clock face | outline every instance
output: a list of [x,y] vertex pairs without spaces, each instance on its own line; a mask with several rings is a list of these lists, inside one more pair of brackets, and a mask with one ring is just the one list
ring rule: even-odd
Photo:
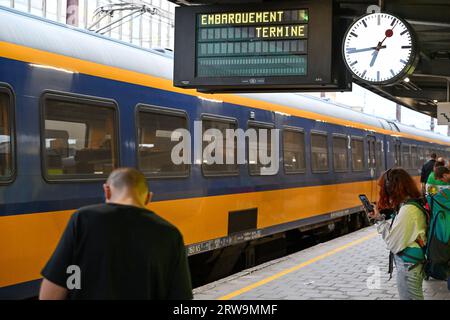
[[357,79],[374,84],[386,84],[393,83],[404,77],[412,70],[416,54],[414,37],[407,23],[395,16],[384,13],[374,13],[363,16],[350,26],[345,36],[343,44],[343,55],[348,68]]

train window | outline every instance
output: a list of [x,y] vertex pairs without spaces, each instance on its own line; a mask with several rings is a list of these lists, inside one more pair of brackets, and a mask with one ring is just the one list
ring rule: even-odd
[[[258,142],[260,142],[263,135],[265,135],[267,143],[267,156],[272,156],[271,144],[272,134],[273,125],[269,124],[255,123],[250,122],[248,126],[249,129],[255,129],[256,131]],[[266,165],[262,164],[260,160],[259,151],[258,147],[259,143],[258,144],[249,141],[248,148],[248,154],[253,153],[257,154],[257,158],[256,162],[253,160],[249,159],[249,169],[250,175],[261,175],[261,168],[270,168],[271,164],[270,163]]]
[[382,141],[377,141],[376,144],[376,168],[377,168],[379,172],[384,169],[383,164],[384,152],[383,148]]
[[[147,177],[186,177],[189,173],[189,164],[182,163],[175,164],[171,156],[172,151],[174,146],[180,142],[171,140],[172,134],[176,129],[187,129],[188,122],[186,114],[181,111],[142,105],[138,105],[137,133],[138,147],[138,167]],[[183,149],[178,156],[183,157]]]
[[333,160],[334,170],[337,172],[344,172],[348,171],[348,158],[347,137],[343,136],[333,136]]
[[424,162],[424,152],[423,147],[419,146],[417,146],[417,157],[419,168]]
[[11,96],[0,88],[0,155],[0,181],[5,181],[10,180],[13,175],[13,171],[14,167],[13,163],[12,146],[12,141],[11,106],[12,102],[11,100]]
[[411,167],[411,161],[410,146],[408,145],[402,145],[402,167],[405,169],[410,169]]
[[311,158],[312,170],[314,172],[324,172],[328,171],[328,149],[327,134],[321,133],[315,133],[311,132],[311,152],[312,160]]
[[83,98],[78,98],[56,94],[44,94],[44,124],[43,149],[45,177],[50,180],[75,179],[93,179],[106,177],[118,163],[117,151],[116,116],[115,104],[106,101]]
[[[237,140],[235,136],[233,146],[227,146],[226,141],[227,134],[226,129],[237,130],[237,121],[233,119],[220,119],[207,116],[202,118],[203,132],[203,139],[208,141],[203,141],[203,150],[207,150],[208,145],[215,146],[214,150],[211,151],[212,163],[208,163],[208,159],[203,158],[202,169],[204,176],[232,175],[238,175],[237,152]],[[227,157],[233,159],[232,163],[227,164]]]
[[364,170],[365,166],[364,155],[364,145],[363,140],[362,138],[358,138],[352,137],[351,141],[352,157],[352,170],[355,171],[360,171]]
[[290,129],[284,129],[283,134],[283,146],[284,168],[286,173],[300,173],[304,172],[306,167],[305,160],[305,137],[304,132],[298,130]]
[[417,146],[411,146],[410,152],[411,154],[411,168],[414,169],[419,169],[420,166],[419,161],[419,157],[417,149]]
[[426,148],[425,151],[425,159],[428,160],[431,156],[432,153],[433,155],[433,150]]

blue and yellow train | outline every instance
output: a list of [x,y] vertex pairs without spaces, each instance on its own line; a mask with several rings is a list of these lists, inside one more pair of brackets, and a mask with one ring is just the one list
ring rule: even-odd
[[[300,230],[342,222],[346,223],[360,216],[361,208],[357,194],[366,193],[373,199],[376,194],[376,177],[389,166],[401,165],[415,175],[431,150],[447,156],[450,144],[449,138],[350,110],[322,100],[291,93],[275,94],[208,95],[172,87],[172,53],[162,50],[148,50],[4,8],[0,8],[0,298],[22,298],[36,295],[40,271],[54,248],[71,213],[80,206],[103,201],[101,184],[112,168],[119,166],[139,167],[147,176],[155,198],[150,208],[176,225],[182,232],[191,257],[206,252],[217,252],[252,240],[293,230]],[[232,165],[204,165],[199,158],[191,164],[173,165],[170,159],[170,132],[178,127],[192,130],[195,120],[202,120],[205,128],[276,128],[281,129],[279,171],[276,175],[259,176],[258,164]]]

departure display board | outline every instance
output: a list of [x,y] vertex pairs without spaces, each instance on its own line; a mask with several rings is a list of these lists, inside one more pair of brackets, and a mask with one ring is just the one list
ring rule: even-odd
[[196,54],[197,68],[196,72],[198,77],[246,77],[300,75],[307,75],[308,10],[304,9],[288,10],[197,14],[197,49]]
[[333,36],[333,9],[332,0],[315,0],[299,1],[235,5],[216,5],[184,7],[177,7],[175,15],[175,45],[174,86],[186,88],[196,88],[201,91],[220,92],[244,92],[275,91],[350,90],[351,78],[341,58],[339,49],[333,54],[334,48],[340,48],[340,42],[335,44],[337,38]]

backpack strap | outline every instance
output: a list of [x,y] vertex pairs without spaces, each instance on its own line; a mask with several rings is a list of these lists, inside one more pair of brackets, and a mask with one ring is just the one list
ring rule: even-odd
[[427,215],[427,210],[420,204],[415,200],[410,200],[404,204],[409,204],[414,206],[420,210],[425,214]]
[[442,191],[444,190],[440,190],[440,192],[439,192],[442,196],[448,200],[449,200],[449,199],[445,193],[445,192]]
[[[391,250],[389,253],[389,260],[388,269],[389,279],[387,280],[391,280],[393,275],[394,263],[394,254]],[[389,230],[391,230],[395,219],[396,217],[396,213],[393,213],[392,215],[392,219],[391,223],[389,227]]]
[[419,203],[419,200],[415,199],[410,199],[404,204],[408,204],[412,205],[417,208],[424,214],[426,218],[427,224],[429,223],[430,219],[431,205],[430,208],[430,212],[427,211],[427,209],[425,209],[423,205]]

